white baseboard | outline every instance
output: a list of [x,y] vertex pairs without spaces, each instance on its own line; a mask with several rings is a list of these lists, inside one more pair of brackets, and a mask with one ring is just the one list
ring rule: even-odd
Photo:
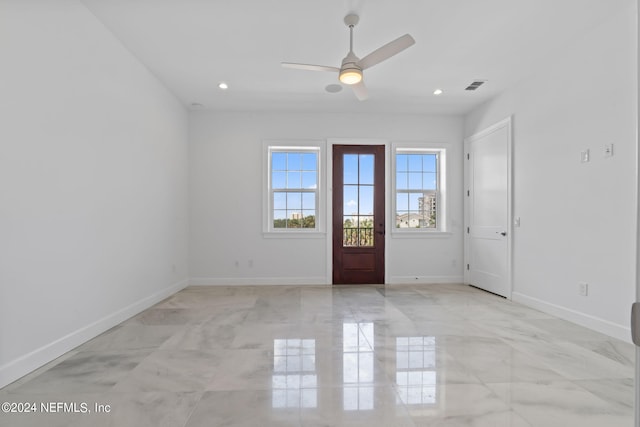
[[463,283],[463,276],[391,276],[389,284],[441,284],[448,284]]
[[184,280],[142,299],[96,321],[80,328],[52,342],[47,344],[0,367],[0,388],[11,383],[80,345],[168,297],[188,286],[188,280]]
[[631,336],[630,327],[621,325],[593,316],[574,310],[554,304],[516,292],[512,292],[512,299],[513,301],[574,323],[621,340],[626,342],[631,343]]
[[330,284],[324,276],[319,277],[281,277],[227,278],[216,278],[212,277],[208,278],[192,278],[189,280],[189,284],[195,286],[241,286],[264,285],[268,286],[279,285],[326,285]]

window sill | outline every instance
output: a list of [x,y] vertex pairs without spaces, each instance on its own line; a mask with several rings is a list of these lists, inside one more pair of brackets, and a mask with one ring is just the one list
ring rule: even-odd
[[423,238],[427,239],[436,238],[449,238],[453,236],[453,232],[437,231],[414,231],[395,231],[391,232],[391,238],[398,238],[402,239],[406,238],[413,239],[421,239]]
[[268,232],[263,232],[263,238],[270,239],[320,239],[326,237],[326,233],[317,231],[311,231],[307,232],[301,231],[270,231]]

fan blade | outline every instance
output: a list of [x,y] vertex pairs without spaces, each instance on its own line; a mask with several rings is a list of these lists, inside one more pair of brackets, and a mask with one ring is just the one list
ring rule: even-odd
[[360,60],[358,64],[363,70],[371,67],[401,52],[414,44],[415,41],[411,35],[406,34],[385,45],[372,52]]
[[280,64],[285,68],[297,69],[315,71],[321,71],[338,72],[341,70],[336,67],[317,65],[307,64],[293,63],[283,62]]
[[359,83],[352,85],[353,91],[357,98],[361,101],[368,99],[368,91],[364,83],[364,80],[361,80]]

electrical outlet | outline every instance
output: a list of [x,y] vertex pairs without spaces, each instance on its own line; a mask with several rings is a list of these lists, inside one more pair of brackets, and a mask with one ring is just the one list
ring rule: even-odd
[[578,283],[578,294],[581,296],[588,296],[588,284],[583,282],[579,282],[581,283]]

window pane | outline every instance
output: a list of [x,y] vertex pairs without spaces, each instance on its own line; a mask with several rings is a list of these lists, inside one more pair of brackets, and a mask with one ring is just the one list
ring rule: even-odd
[[359,168],[359,172],[360,184],[366,184],[373,185],[374,181],[374,155],[367,154],[359,155],[360,161]]
[[315,210],[305,210],[302,212],[303,218],[302,227],[305,228],[315,228]]
[[423,189],[435,190],[436,188],[436,174],[434,173],[423,173]]
[[396,198],[396,211],[405,211],[409,209],[408,202],[408,194],[406,193],[397,193]]
[[397,189],[408,189],[408,174],[405,172],[398,172],[396,178],[396,183]]
[[282,192],[274,192],[273,199],[274,197],[273,204],[273,208],[277,210],[286,209],[286,193]]
[[306,171],[316,171],[317,169],[317,154],[315,153],[306,153],[302,155],[302,169]]
[[287,171],[287,187],[285,188],[296,189],[301,188],[301,173],[299,172],[293,172],[289,171],[288,173]]
[[408,156],[408,170],[414,172],[422,172],[422,155],[412,154]]
[[358,210],[358,187],[354,185],[345,185],[344,187],[343,200],[344,198],[343,211],[344,214],[357,214]]
[[313,189],[317,188],[316,173],[317,172],[302,172],[302,188],[309,189]]
[[423,155],[423,171],[426,172],[437,172],[436,167],[437,159],[437,155],[433,154],[425,154],[427,155]]
[[306,210],[314,210],[314,216],[315,214],[315,193],[302,193],[302,208]]
[[287,154],[287,169],[290,170],[301,170],[301,153],[290,152],[288,153]]
[[415,211],[419,210],[420,200],[422,197],[423,199],[423,194],[419,193],[409,193],[409,210],[414,211]]
[[276,170],[281,171],[286,169],[286,153],[279,152],[276,152],[272,153],[272,170]]
[[404,172],[408,171],[408,156],[404,154],[400,154],[396,155],[396,167],[397,171]]
[[287,228],[302,228],[303,221],[302,212],[300,211],[288,211],[289,216],[287,222]]
[[398,210],[396,217],[396,227],[399,228],[407,228],[408,226],[408,215],[409,215],[407,211],[404,211]]
[[286,172],[278,172],[274,171],[272,174],[272,188],[276,189],[285,188],[286,188]]
[[359,206],[358,213],[361,215],[373,215],[373,205],[374,191],[373,186],[360,186],[359,202]]
[[286,228],[286,211],[284,210],[275,210],[274,213],[274,221],[273,227],[276,228]]
[[358,184],[358,155],[352,154],[345,154],[343,158],[343,184]]
[[409,185],[408,189],[422,189],[422,175],[423,174],[419,173],[410,172],[408,175]]
[[294,210],[301,210],[302,208],[302,193],[287,193],[287,208],[289,211]]

